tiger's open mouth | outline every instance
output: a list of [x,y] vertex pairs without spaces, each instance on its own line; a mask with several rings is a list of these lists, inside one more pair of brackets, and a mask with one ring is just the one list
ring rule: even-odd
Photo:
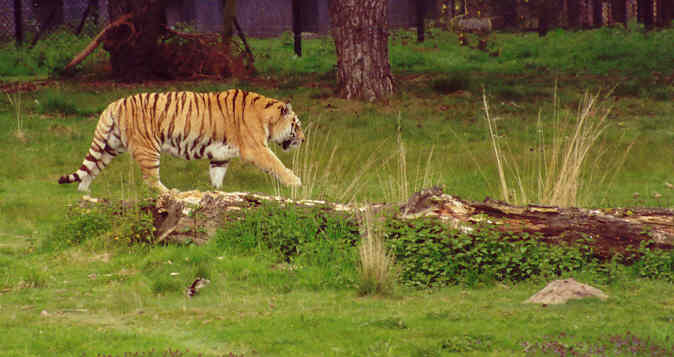
[[287,140],[283,141],[281,145],[283,150],[284,151],[288,151],[291,146],[292,145],[294,144],[294,140],[290,139],[292,140]]
[[280,144],[283,150],[283,151],[287,151],[290,149],[292,149],[298,147],[302,142],[302,140],[298,140],[297,138],[293,138],[285,140]]

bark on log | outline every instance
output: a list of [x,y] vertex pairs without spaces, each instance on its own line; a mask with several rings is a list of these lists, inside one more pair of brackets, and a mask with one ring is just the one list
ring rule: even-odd
[[294,201],[286,198],[239,192],[229,193],[216,191],[208,192],[193,191],[185,192],[173,192],[160,196],[151,207],[145,208],[153,214],[157,238],[167,242],[182,242],[189,240],[198,244],[206,242],[216,229],[224,224],[224,217],[228,211],[247,209],[258,206],[266,201],[303,207],[316,207],[339,214],[352,214],[369,209],[374,210],[392,209],[396,211],[395,219],[403,220],[430,217],[449,224],[458,229],[468,232],[472,231],[476,224],[489,223],[497,230],[506,233],[524,233],[540,235],[543,241],[552,244],[573,244],[579,239],[592,238],[590,244],[599,258],[608,259],[616,253],[624,253],[629,248],[637,248],[644,242],[649,242],[651,247],[666,249],[674,248],[674,210],[653,208],[622,208],[600,209],[565,208],[532,205],[524,206],[514,206],[488,198],[481,202],[464,200],[444,193],[441,188],[435,187],[415,193],[405,204],[378,204],[366,206],[354,206],[322,201],[304,200]]

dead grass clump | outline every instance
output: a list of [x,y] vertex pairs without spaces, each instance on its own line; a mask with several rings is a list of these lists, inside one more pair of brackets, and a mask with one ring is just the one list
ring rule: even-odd
[[[321,132],[323,128],[319,121],[309,124],[305,130],[305,142],[293,152],[291,164],[292,171],[296,173],[302,180],[302,186],[290,189],[290,195],[292,199],[332,199],[338,202],[353,203],[360,192],[367,182],[363,177],[369,172],[379,160],[378,149],[370,153],[364,152],[352,157],[343,153],[338,143],[326,138],[333,137],[329,131]],[[281,187],[277,185],[276,190],[277,195],[280,195]],[[354,166],[354,161],[362,164]]]
[[381,233],[373,227],[373,219],[372,214],[368,209],[363,216],[364,232],[359,248],[360,264],[360,283],[358,287],[358,291],[360,295],[390,295],[393,291],[395,279],[394,262],[394,256],[390,253],[386,247]]
[[606,154],[612,150],[600,139],[608,127],[607,118],[611,110],[611,104],[601,100],[601,94],[585,93],[575,115],[563,115],[555,89],[553,108],[553,120],[548,130],[543,123],[540,112],[537,124],[537,146],[530,150],[533,154],[528,156],[524,154],[514,155],[508,144],[498,132],[494,119],[490,114],[486,94],[483,93],[483,105],[493,151],[497,166],[501,199],[516,204],[536,203],[564,207],[576,206],[590,201],[589,196],[599,187],[606,187],[608,182],[615,176],[624,163],[631,148],[631,144],[619,155],[612,159]]
[[13,133],[16,139],[23,143],[27,142],[26,134],[23,129],[23,106],[22,99],[20,93],[17,93],[14,95],[7,94],[8,102],[9,100],[10,105],[14,108],[17,127]]

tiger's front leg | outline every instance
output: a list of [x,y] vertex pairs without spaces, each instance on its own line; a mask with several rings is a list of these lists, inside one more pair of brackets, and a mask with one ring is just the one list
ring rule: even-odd
[[209,171],[211,182],[214,187],[219,189],[222,185],[223,180],[226,174],[227,168],[230,160],[211,160],[210,162]]
[[280,180],[282,184],[289,186],[301,186],[301,180],[290,169],[286,168],[282,162],[278,158],[269,148],[264,147],[254,151],[242,152],[242,159],[243,159],[252,163],[261,169],[274,175]]

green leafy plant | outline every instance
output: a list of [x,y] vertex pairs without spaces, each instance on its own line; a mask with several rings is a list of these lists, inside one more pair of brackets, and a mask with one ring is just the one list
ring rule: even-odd
[[[307,272],[308,284],[314,286],[348,286],[353,284],[357,264],[355,248],[358,237],[358,227],[351,218],[322,213],[319,209],[304,209],[291,206],[281,206],[275,203],[269,203],[253,209],[232,220],[224,229],[218,231],[215,238],[217,246],[228,252],[248,254],[273,254],[280,263],[292,266],[293,270]],[[317,277],[310,275],[318,269]]]
[[56,226],[50,235],[50,237],[43,242],[43,248],[61,248],[80,244],[90,238],[98,236],[107,231],[112,227],[113,219],[109,211],[100,207],[90,207],[72,206],[67,210],[64,221]]

